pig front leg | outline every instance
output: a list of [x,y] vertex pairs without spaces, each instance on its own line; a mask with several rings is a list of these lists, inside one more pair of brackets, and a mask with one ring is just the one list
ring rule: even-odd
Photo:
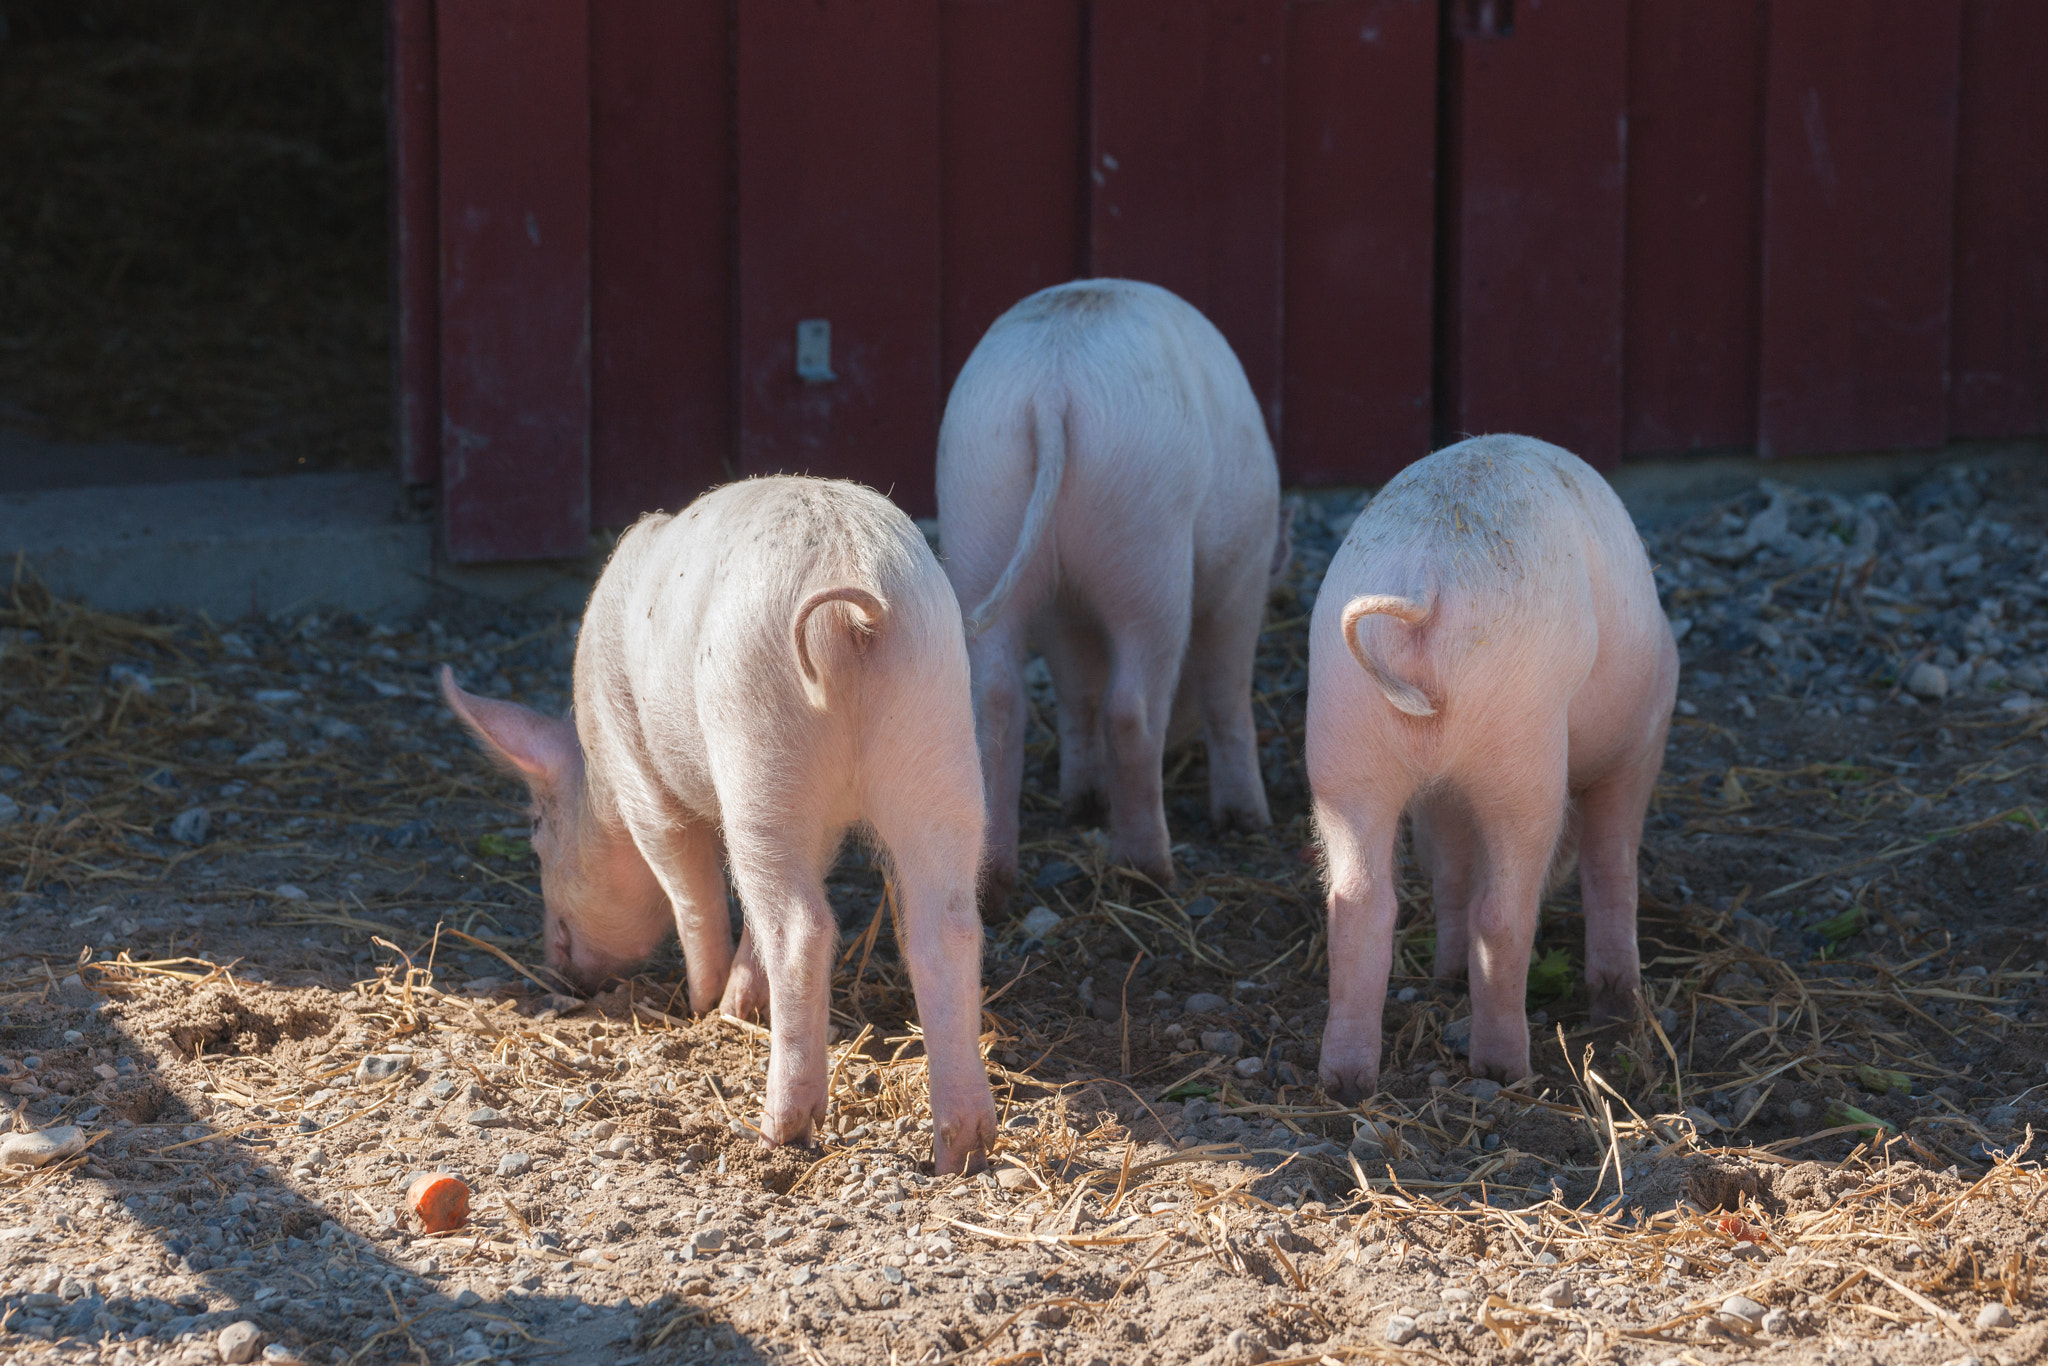
[[1249,575],[1223,600],[1194,622],[1184,672],[1183,687],[1191,682],[1198,702],[1209,771],[1211,825],[1218,832],[1232,829],[1250,832],[1270,828],[1271,820],[1258,757],[1256,728],[1252,708],[1252,684],[1259,628],[1265,601],[1264,565],[1256,565],[1257,574]]
[[751,927],[743,927],[737,951],[733,955],[731,968],[719,1006],[720,1013],[742,1020],[755,1020],[767,1017],[771,1008],[770,982],[754,944]]
[[1027,710],[1022,679],[1023,641],[1021,627],[1004,619],[969,642],[975,729],[987,814],[987,844],[980,876],[981,912],[989,919],[1004,914],[1015,885],[1018,865],[1019,817],[1025,750],[1024,741]]
[[1524,768],[1497,776],[1484,790],[1468,793],[1483,850],[1483,867],[1468,915],[1472,1028],[1469,1063],[1473,1075],[1511,1082],[1530,1075],[1530,1041],[1526,1011],[1527,976],[1542,892],[1560,834],[1565,809],[1564,742],[1560,734],[1553,744],[1534,738]]
[[1470,950],[1469,917],[1482,850],[1469,812],[1454,794],[1439,794],[1413,804],[1412,831],[1418,862],[1430,874],[1436,927],[1434,976],[1442,982],[1463,981],[1467,976]]
[[1092,823],[1099,817],[1106,793],[1106,773],[1102,737],[1102,701],[1108,670],[1100,633],[1056,610],[1045,640],[1045,657],[1057,692],[1060,748],[1059,784],[1063,818],[1072,824]]
[[727,993],[734,962],[727,893],[717,833],[708,823],[686,820],[670,826],[643,843],[648,862],[671,903],[686,964],[690,1005],[693,1013],[706,1013]]
[[1111,673],[1104,705],[1104,731],[1110,758],[1111,862],[1141,871],[1163,888],[1175,883],[1163,797],[1162,763],[1179,669],[1187,644],[1187,600],[1183,592],[1176,609],[1162,600],[1111,628]]
[[1339,804],[1316,802],[1316,825],[1324,844],[1327,864],[1330,1004],[1318,1069],[1325,1090],[1346,1105],[1356,1104],[1375,1092],[1380,1071],[1383,1011],[1391,964],[1397,905],[1393,867],[1394,840],[1402,803],[1399,798],[1381,792]]
[[1647,754],[1586,790],[1580,799],[1583,818],[1579,863],[1586,938],[1586,975],[1594,1024],[1628,1019],[1636,1013],[1641,976],[1636,924],[1638,905],[1638,855],[1644,816],[1662,761],[1664,747],[1662,736]]

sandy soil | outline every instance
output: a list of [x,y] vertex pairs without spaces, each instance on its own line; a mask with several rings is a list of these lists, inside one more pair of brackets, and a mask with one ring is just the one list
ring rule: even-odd
[[[1908,706],[1910,667],[1997,638],[2015,678],[2039,656],[2042,495],[2022,470],[1901,492],[1875,564],[1724,544],[1769,521],[1763,492],[1652,536],[1669,611],[1687,625],[1681,714],[1646,838],[1642,927],[1649,1014],[1632,1028],[1591,1031],[1585,1019],[1575,887],[1547,901],[1531,983],[1540,1075],[1506,1092],[1461,1071],[1462,994],[1431,983],[1428,888],[1407,882],[1383,1094],[1345,1111],[1313,1084],[1327,969],[1300,764],[1305,610],[1358,495],[1305,498],[1292,578],[1275,596],[1257,684],[1275,831],[1220,839],[1204,828],[1201,757],[1174,760],[1169,801],[1183,883],[1169,897],[1102,868],[1100,835],[1058,822],[1049,689],[1038,688],[1019,914],[988,929],[986,1044],[1006,1127],[993,1170],[972,1178],[930,1178],[921,1061],[877,871],[851,850],[831,882],[846,934],[835,1000],[834,1133],[809,1150],[760,1151],[747,1127],[766,1059],[758,1027],[687,1016],[675,950],[597,1001],[558,996],[536,980],[538,905],[519,792],[480,760],[430,693],[430,668],[446,659],[478,690],[561,707],[572,623],[454,604],[432,622],[299,618],[220,631],[202,620],[102,618],[18,588],[0,632],[0,1000],[0,1089],[20,1130],[78,1126],[91,1147],[43,1168],[0,1170],[0,1361],[214,1361],[226,1346],[284,1360],[1304,1362],[1402,1356],[1472,1362],[2022,1362],[2042,1356],[2035,1130],[2048,1127],[2042,1095],[2044,713],[2006,683]],[[451,1171],[472,1187],[471,1221],[456,1235],[424,1236],[401,1205],[414,1172]],[[1982,546],[1981,583],[1916,569],[1946,512]],[[1795,540],[1827,502],[1790,499]]]

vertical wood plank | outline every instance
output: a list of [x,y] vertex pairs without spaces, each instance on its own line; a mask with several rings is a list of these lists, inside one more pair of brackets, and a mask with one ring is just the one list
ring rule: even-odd
[[1091,7],[1090,83],[1091,274],[1149,280],[1174,291],[1207,314],[1234,347],[1275,433],[1280,430],[1283,173],[1285,142],[1283,103],[1286,13],[1283,0],[1097,0]]
[[1624,272],[1625,447],[1630,454],[1753,446],[1756,434],[1758,317],[1760,287],[1764,0],[1723,0],[1703,6],[1667,0],[1632,0],[1629,22],[1626,253]]
[[942,384],[946,391],[989,324],[1028,293],[1081,275],[1085,246],[1082,140],[1082,7],[1078,0],[942,0],[942,31]]
[[676,508],[732,473],[731,154],[728,8],[723,0],[608,0],[591,8],[592,134],[592,339],[591,501],[596,524],[622,526],[651,508]]
[[1495,431],[1519,432],[1558,443],[1599,467],[1612,467],[1622,449],[1621,351],[1627,0],[1539,4],[1526,1],[1515,6],[1459,5],[1454,10],[1512,14],[1512,31],[1496,38],[1454,23],[1446,68],[1450,81],[1453,192],[1447,195],[1444,251],[1450,254],[1438,341],[1445,376],[1438,392],[1444,439]]
[[1382,482],[1430,450],[1432,422],[1431,378],[1438,18],[1431,0],[1323,0],[1289,5],[1287,40],[1283,476],[1289,483]]
[[2048,79],[2043,78],[2043,54],[2048,52],[2048,8],[2034,0],[1964,0],[1955,225],[1955,265],[1949,422],[1952,436],[2004,437],[2048,433]]
[[[855,478],[889,492],[914,513],[930,513],[939,392],[940,135],[938,0],[864,4],[851,0],[751,0],[737,7],[739,403],[741,466],[746,473],[786,471]],[[795,329],[806,318],[830,322],[832,380],[808,384],[796,375]]]
[[432,0],[390,0],[387,11],[387,70],[391,94],[388,141],[390,171],[391,283],[394,443],[401,483],[431,485],[439,475],[438,228],[436,81]]
[[1847,0],[1833,5],[1771,5],[1765,138],[1765,205],[1758,446],[1766,456],[1938,445],[1945,439],[1953,234],[1960,0]]
[[439,6],[437,39],[440,132],[442,504],[445,552],[457,562],[579,554],[586,550],[589,526],[589,410],[590,146],[588,32],[585,5],[574,0],[469,0]]

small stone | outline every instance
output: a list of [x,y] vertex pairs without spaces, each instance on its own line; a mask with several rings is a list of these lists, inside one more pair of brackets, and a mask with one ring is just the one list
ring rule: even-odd
[[1241,1077],[1249,1078],[1259,1076],[1265,1069],[1264,1060],[1256,1056],[1251,1056],[1238,1059],[1233,1065],[1233,1070]]
[[496,1169],[496,1175],[501,1178],[522,1176],[531,1169],[533,1160],[530,1154],[516,1151],[507,1153],[502,1156]]
[[401,1054],[372,1055],[364,1056],[359,1062],[355,1077],[358,1085],[391,1079],[410,1069],[413,1060],[409,1055]]
[[477,1128],[501,1127],[507,1123],[506,1117],[499,1111],[491,1107],[485,1106],[471,1111],[466,1117],[466,1122]]
[[1759,1327],[1768,1311],[1762,1304],[1741,1295],[1730,1295],[1720,1304],[1718,1312],[1724,1323],[1745,1331],[1752,1331]]
[[461,1086],[458,1080],[443,1077],[429,1084],[428,1091],[434,1099],[445,1101],[452,1097]]
[[1184,913],[1191,919],[1201,919],[1213,914],[1218,908],[1218,903],[1213,896],[1204,895],[1195,898],[1186,907]]
[[84,1131],[71,1125],[36,1132],[12,1134],[0,1142],[0,1166],[18,1166],[41,1167],[53,1161],[72,1156],[84,1148],[86,1139]]
[[893,1266],[885,1266],[881,1268],[882,1277],[891,1285],[901,1285],[904,1279],[904,1273],[901,1268]]
[[1082,876],[1082,870],[1075,864],[1065,861],[1056,861],[1043,866],[1034,880],[1034,887],[1038,889],[1047,889],[1059,886]]
[[1410,1004],[1421,999],[1422,993],[1420,989],[1413,986],[1407,986],[1400,989],[1396,994],[1396,1001],[1405,1004]]
[[630,1135],[622,1134],[617,1134],[604,1145],[604,1151],[615,1157],[623,1156],[632,1150],[634,1146],[634,1141]]
[[724,1246],[727,1236],[725,1229],[717,1225],[706,1225],[695,1230],[690,1239],[690,1246],[697,1251],[703,1253],[716,1252]]
[[617,1131],[616,1122],[610,1119],[601,1119],[592,1126],[590,1135],[593,1141],[601,1144],[612,1138]]
[[1905,680],[1906,690],[1916,697],[1927,700],[1937,700],[1945,697],[1949,689],[1949,680],[1946,672],[1939,665],[1923,660],[1912,667]]
[[1502,1091],[1502,1085],[1497,1081],[1485,1078],[1472,1078],[1460,1085],[1459,1090],[1463,1093],[1482,1103],[1493,1100]]
[[1770,1336],[1776,1337],[1785,1335],[1791,1328],[1791,1317],[1783,1307],[1773,1307],[1766,1312],[1760,1322],[1761,1331]]
[[1395,1314],[1389,1318],[1384,1331],[1384,1338],[1388,1343],[1398,1346],[1406,1344],[1420,1334],[1420,1326],[1415,1318],[1402,1314]]
[[282,900],[303,901],[308,899],[308,894],[301,888],[293,884],[283,883],[273,888],[273,895]]
[[1445,1026],[1443,1036],[1446,1046],[1459,1056],[1469,1056],[1472,1027],[1472,1021],[1469,1016],[1451,1022]]
[[1231,1363],[1245,1363],[1255,1366],[1268,1360],[1269,1352],[1264,1342],[1257,1336],[1239,1328],[1229,1333],[1224,1344],[1223,1361]]
[[236,766],[248,766],[272,762],[282,759],[288,754],[288,745],[283,739],[273,739],[258,744],[241,755],[236,761]]
[[169,823],[169,836],[173,841],[190,846],[203,844],[209,831],[211,818],[208,810],[203,807],[192,807],[180,813]]
[[221,1329],[217,1339],[217,1347],[222,1360],[228,1363],[247,1363],[255,1359],[263,1343],[264,1334],[262,1329],[253,1321],[241,1320]]
[[1221,1012],[1229,1006],[1226,999],[1214,993],[1203,992],[1190,995],[1185,1002],[1185,1010],[1191,1014],[1211,1014]]
[[1023,918],[1022,927],[1027,938],[1042,940],[1049,939],[1062,922],[1063,917],[1048,907],[1041,905],[1033,908]]
[[1000,1188],[1007,1190],[1016,1190],[1031,1184],[1031,1178],[1028,1172],[1021,1168],[1013,1166],[1007,1166],[997,1171],[996,1180]]
[[1815,1112],[1813,1104],[1802,1098],[1795,1098],[1787,1104],[1787,1112],[1795,1121],[1803,1121],[1811,1118]]
[[1202,1032],[1200,1036],[1201,1045],[1205,1050],[1233,1057],[1242,1051],[1243,1041],[1235,1032],[1228,1030],[1211,1030]]
[[2015,1325],[2015,1321],[2007,1306],[2000,1302],[1993,1301],[1983,1306],[1976,1316],[1975,1323],[1978,1330],[2008,1329]]
[[1426,1079],[1431,1090],[1439,1090],[1448,1088],[1450,1081],[1449,1075],[1441,1070],[1433,1070]]
[[1984,1124],[1990,1128],[2000,1130],[2012,1129],[2018,1121],[2019,1109],[2011,1104],[1998,1104],[1987,1109],[1984,1116]]
[[1571,1307],[1575,1302],[1575,1295],[1572,1283],[1568,1280],[1561,1279],[1547,1285],[1540,1290],[1537,1297],[1539,1302],[1551,1308],[1562,1309]]

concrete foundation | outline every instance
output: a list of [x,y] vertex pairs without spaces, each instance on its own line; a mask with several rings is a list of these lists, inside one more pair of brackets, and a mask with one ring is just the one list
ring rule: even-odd
[[[438,562],[430,520],[412,509],[392,475],[373,473],[222,476],[222,466],[145,448],[60,447],[0,434],[0,550],[59,594],[109,611],[134,612],[157,608],[200,609],[219,622],[320,608],[401,617],[457,595],[580,613],[610,538],[593,536],[592,554],[584,560],[489,566],[453,566]],[[2039,462],[2048,478],[2048,441],[1953,446],[1945,450],[1764,462],[1751,457],[1723,456],[1630,463],[1611,478],[1640,524],[1661,524],[1738,494],[1762,478],[1844,492],[1897,491],[1944,463]],[[66,476],[90,478],[97,471],[103,478],[66,487]]]

